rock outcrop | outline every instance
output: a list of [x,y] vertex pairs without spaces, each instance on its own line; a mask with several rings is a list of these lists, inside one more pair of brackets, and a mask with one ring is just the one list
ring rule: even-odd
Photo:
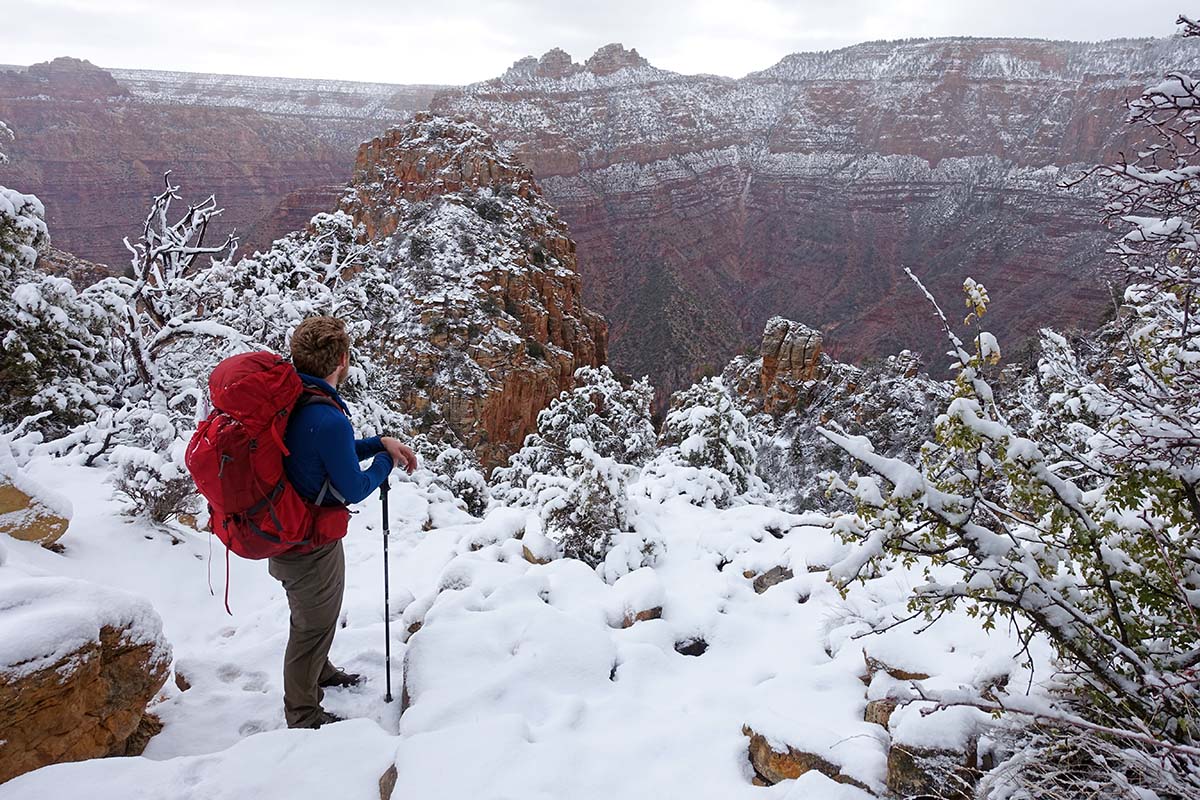
[[22,540],[36,542],[45,546],[53,545],[67,530],[70,520],[49,507],[43,502],[8,482],[0,474],[0,533]]
[[844,774],[839,766],[818,755],[801,751],[791,747],[773,745],[769,739],[747,726],[742,731],[749,739],[749,760],[754,769],[758,783],[762,785],[773,785],[785,780],[794,779],[812,770],[823,773],[834,781],[855,786],[866,791],[867,787],[860,782]]
[[574,242],[553,208],[544,200],[531,172],[473,124],[422,114],[362,146],[342,207],[372,242],[399,292],[399,317],[392,320],[376,346],[400,384],[399,406],[424,421],[425,430],[442,423],[489,468],[504,462],[535,427],[537,414],[559,393],[574,386],[574,370],[606,362],[607,326],[603,318],[584,307]]
[[38,269],[47,273],[67,277],[76,288],[85,287],[113,274],[113,270],[106,265],[86,260],[49,244],[38,255],[36,265]]
[[866,435],[881,455],[918,459],[920,446],[930,434],[935,418],[949,400],[949,387],[922,372],[920,358],[906,350],[861,368],[836,360],[823,350],[823,335],[808,326],[780,317],[769,319],[756,355],[735,356],[722,372],[723,383],[735,393],[739,406],[764,437],[758,453],[758,473],[785,499],[790,491],[792,509],[828,508],[831,499],[825,496],[825,485],[817,475],[849,466],[849,457],[820,434],[818,427],[836,424],[853,435]]
[[777,316],[769,320],[764,330],[760,351],[761,361],[759,388],[765,413],[775,416],[794,407],[804,384],[820,377],[829,369],[828,360],[822,361],[822,338],[820,332]]
[[161,622],[148,604],[124,594],[79,581],[53,578],[27,578],[9,567],[0,570],[0,782],[49,764],[139,752],[156,729],[153,720],[143,724],[145,707],[163,685],[170,671],[171,651],[161,634]]

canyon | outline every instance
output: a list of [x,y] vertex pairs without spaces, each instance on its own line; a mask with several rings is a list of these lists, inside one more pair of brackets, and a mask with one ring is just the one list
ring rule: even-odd
[[671,389],[686,384],[756,343],[767,320],[778,314],[822,330],[827,351],[840,358],[862,360],[908,349],[922,353],[926,367],[940,373],[947,342],[927,301],[903,271],[910,267],[955,318],[968,275],[988,286],[995,300],[987,322],[1011,351],[1024,350],[1040,325],[1092,327],[1111,303],[1104,279],[1110,235],[1102,225],[1102,187],[1092,181],[1067,190],[1061,184],[1137,145],[1126,137],[1125,104],[1168,70],[1200,67],[1200,46],[1184,38],[1083,43],[962,38],[869,43],[827,53],[796,54],[739,80],[707,75],[685,76],[655,68],[635,50],[609,45],[580,65],[559,49],[518,62],[500,78],[436,94],[433,111],[464,116],[490,131],[529,164],[576,237],[587,302],[609,317],[613,365]]
[[0,114],[18,134],[0,180],[43,197],[55,246],[119,269],[125,258],[121,237],[137,231],[145,204],[168,167],[199,198],[213,191],[226,210],[222,223],[243,232],[243,253],[262,246],[338,204],[359,144],[427,107],[436,114],[477,124],[524,163],[575,239],[584,302],[609,320],[609,357],[615,369],[651,378],[664,396],[758,344],[766,322],[777,314],[820,330],[825,350],[841,360],[868,360],[906,349],[922,354],[926,370],[941,371],[945,338],[924,297],[903,271],[909,267],[955,319],[967,275],[989,287],[994,301],[986,321],[1009,353],[1022,351],[1041,325],[1093,327],[1111,304],[1100,184],[1063,185],[1088,167],[1137,148],[1124,126],[1125,104],[1167,71],[1200,67],[1200,44],[1179,38],[1076,43],[1032,40],[952,38],[867,43],[831,52],[796,54],[742,79],[680,74],[656,68],[635,50],[609,44],[580,64],[561,49],[521,60],[500,77],[463,87],[422,87],[109,70],[66,59],[0,74]]
[[303,188],[345,185],[352,169],[358,144],[427,105],[436,87],[104,69],[78,59],[62,58],[29,67],[0,67],[0,116],[16,134],[6,150],[12,161],[0,168],[0,183],[37,195],[43,202],[55,247],[120,272],[130,260],[122,238],[138,238],[151,198],[163,190],[163,174],[170,169],[173,181],[182,186],[185,202],[199,202],[212,193],[225,210],[213,230],[214,239],[238,231],[243,254],[264,248],[277,236],[303,226],[311,213],[266,231],[256,224],[273,213],[287,193]]

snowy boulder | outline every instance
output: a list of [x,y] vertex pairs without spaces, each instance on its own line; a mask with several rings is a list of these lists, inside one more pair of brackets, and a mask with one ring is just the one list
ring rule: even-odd
[[880,698],[876,699],[868,700],[864,713],[864,721],[880,725],[884,728],[888,728],[890,719],[897,706],[897,700],[893,698]]
[[137,749],[155,728],[142,724],[146,706],[166,681],[171,663],[171,649],[162,636],[162,621],[148,603],[136,597],[82,581],[57,578],[30,578],[12,568],[0,568],[0,783],[49,764],[125,754]]
[[776,585],[794,577],[794,573],[790,568],[782,566],[776,566],[755,577],[753,581],[753,588],[756,593],[761,594]]
[[561,553],[557,544],[544,534],[540,518],[535,515],[531,515],[521,538],[522,546],[522,553],[525,560],[533,564],[544,565],[560,557]]
[[65,533],[69,524],[69,511],[64,515],[39,497],[30,494],[10,482],[2,482],[0,486],[0,532],[18,539],[36,542],[45,546],[53,544]]
[[906,663],[902,666],[897,665],[897,660],[887,661],[869,654],[865,650],[863,654],[866,667],[866,673],[863,678],[863,683],[870,684],[877,674],[883,673],[898,681],[921,681],[929,679],[930,675],[912,667],[911,663]]
[[660,579],[652,568],[644,567],[619,578],[612,588],[618,600],[615,617],[620,627],[625,628],[632,627],[635,623],[662,618],[665,593]]
[[977,767],[978,736],[990,719],[983,711],[968,707],[953,707],[929,713],[928,704],[914,703],[897,710],[891,716],[890,724],[892,736],[887,763],[887,787],[898,796],[931,794],[951,800],[971,800],[980,773]]
[[547,603],[543,597],[545,581],[518,580],[485,596],[474,587],[458,592],[444,593],[430,612],[419,634],[410,639],[404,657],[401,734],[418,734],[457,724],[476,724],[484,714],[498,716],[515,715],[535,725],[550,724],[591,698],[605,697],[611,689],[610,675],[617,657],[609,628],[598,619],[591,625],[580,625],[574,615]]
[[837,765],[817,755],[799,750],[787,745],[781,745],[756,732],[748,726],[743,726],[743,734],[749,737],[749,759],[754,769],[757,782],[766,785],[773,785],[785,780],[794,779],[812,771],[819,772],[836,782],[857,787],[865,791],[867,787],[843,773]]

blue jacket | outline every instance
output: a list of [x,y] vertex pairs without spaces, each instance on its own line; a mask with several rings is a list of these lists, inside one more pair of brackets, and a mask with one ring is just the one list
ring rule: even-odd
[[[283,459],[286,476],[300,495],[311,501],[315,500],[327,478],[347,503],[356,503],[366,498],[385,481],[394,465],[378,437],[355,440],[347,407],[335,389],[323,380],[304,374],[299,375],[304,384],[318,389],[332,398],[343,411],[324,403],[310,403],[299,408],[291,415],[284,439],[290,454]],[[366,470],[361,469],[360,461],[375,456]],[[329,497],[321,504],[332,505],[337,501]]]

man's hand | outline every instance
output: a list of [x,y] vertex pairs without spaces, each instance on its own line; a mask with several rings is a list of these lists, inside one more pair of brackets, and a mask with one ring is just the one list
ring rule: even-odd
[[413,450],[392,437],[382,437],[381,442],[397,467],[404,467],[407,474],[412,474],[418,465],[417,457]]

